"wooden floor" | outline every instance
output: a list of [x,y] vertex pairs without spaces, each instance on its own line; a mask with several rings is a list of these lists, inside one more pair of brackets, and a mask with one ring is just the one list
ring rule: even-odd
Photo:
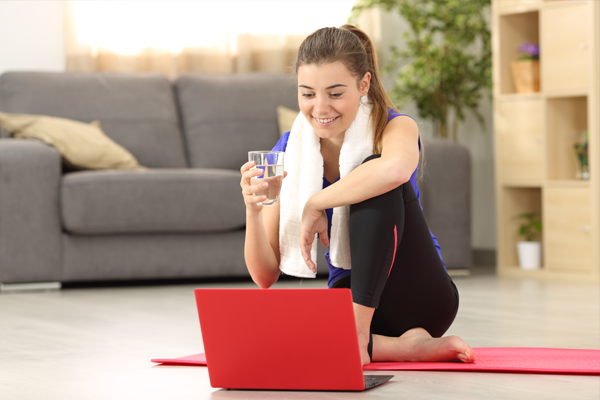
[[[528,399],[600,399],[600,377],[553,375],[444,372],[396,372],[394,378],[383,386],[359,393],[228,391],[210,388],[206,367],[157,367],[148,360],[158,357],[177,357],[202,352],[203,348],[193,295],[194,287],[254,287],[249,282],[133,287],[113,287],[74,289],[48,292],[0,293],[0,399],[265,399]],[[461,295],[460,312],[448,334],[459,335],[473,347],[525,347],[600,348],[600,288],[596,285],[497,278],[492,270],[479,268],[471,276],[454,278]],[[324,279],[278,282],[277,287],[327,287]]]

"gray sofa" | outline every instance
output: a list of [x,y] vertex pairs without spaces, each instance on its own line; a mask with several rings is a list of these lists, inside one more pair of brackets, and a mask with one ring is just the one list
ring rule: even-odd
[[[243,255],[245,212],[239,185],[239,167],[247,160],[247,150],[270,149],[279,138],[276,109],[279,104],[297,110],[296,92],[293,77],[276,74],[184,74],[173,82],[158,74],[10,72],[0,76],[0,112],[42,114],[88,122],[99,119],[105,133],[132,153],[147,171],[67,171],[62,167],[60,157],[54,148],[37,141],[8,138],[5,132],[0,133],[0,284],[55,281],[62,282],[221,277],[248,277]],[[421,187],[425,212],[432,230],[439,238],[447,268],[470,268],[469,160],[462,147],[447,143],[426,143],[428,167]],[[436,164],[442,174],[434,173]],[[327,272],[321,263],[320,272]]]

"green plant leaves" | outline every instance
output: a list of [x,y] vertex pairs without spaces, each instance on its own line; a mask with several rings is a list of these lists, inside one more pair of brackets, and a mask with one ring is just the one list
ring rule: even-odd
[[[491,94],[491,36],[484,12],[490,5],[490,0],[365,0],[360,4],[354,7],[351,22],[355,22],[362,11],[374,7],[382,7],[387,11],[396,11],[402,15],[411,27],[411,32],[405,35],[406,44],[403,50],[392,48],[389,63],[384,67],[384,71],[389,73],[398,69],[401,63],[410,62],[399,70],[394,86],[390,92],[392,99],[399,108],[413,99],[416,103],[421,117],[433,120],[440,128],[440,135],[444,137],[448,136],[448,116],[453,113],[458,120],[465,120],[465,110],[470,110],[477,118],[481,126],[485,130],[484,119],[478,108],[483,93]],[[452,135],[456,140],[456,131]]]
[[542,223],[537,214],[538,213],[529,212],[516,215],[512,218],[515,220],[525,220],[519,227],[518,234],[522,237],[527,241],[533,241],[537,239],[542,231]]

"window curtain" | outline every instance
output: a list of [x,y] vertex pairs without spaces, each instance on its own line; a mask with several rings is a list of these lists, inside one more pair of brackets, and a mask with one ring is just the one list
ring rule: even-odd
[[[354,1],[323,1],[314,3],[328,20],[315,19],[315,9],[306,9],[313,2],[287,1],[150,1],[84,1],[66,0],[65,8],[66,71],[118,71],[122,72],[143,71],[161,72],[171,78],[185,72],[211,72],[224,73],[257,71],[272,72],[290,72],[298,47],[309,33],[323,26],[339,26],[345,23]],[[312,18],[302,17],[301,12],[312,14]],[[290,21],[296,21],[296,29]]]

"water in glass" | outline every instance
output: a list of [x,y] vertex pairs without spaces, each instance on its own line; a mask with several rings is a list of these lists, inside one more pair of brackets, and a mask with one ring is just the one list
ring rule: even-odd
[[264,174],[251,179],[251,184],[254,185],[267,182],[270,185],[266,188],[253,194],[257,196],[267,196],[267,200],[256,204],[266,206],[275,205],[278,200],[282,185],[284,168],[283,165],[260,165],[255,167],[264,170]]

